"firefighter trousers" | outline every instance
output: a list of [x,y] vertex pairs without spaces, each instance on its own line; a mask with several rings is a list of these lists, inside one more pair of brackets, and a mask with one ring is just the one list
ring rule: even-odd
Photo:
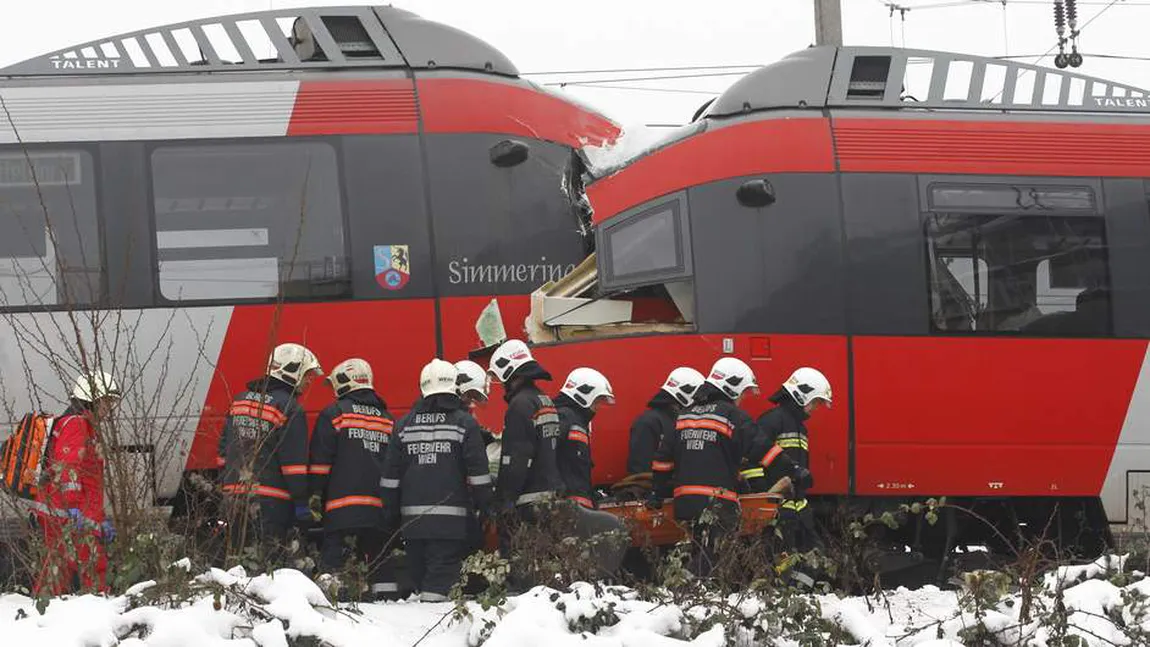
[[453,585],[460,579],[461,567],[468,548],[468,540],[464,538],[456,539],[433,539],[405,537],[406,565],[415,588],[421,592],[421,599],[431,601],[445,600]]
[[350,558],[354,557],[358,563],[366,566],[368,580],[373,597],[385,599],[399,599],[400,589],[397,574],[396,542],[387,543],[391,533],[377,528],[347,528],[349,529],[324,530],[321,548],[321,564],[328,573],[335,573],[343,569]]
[[739,526],[741,512],[738,504],[725,501],[715,501],[709,509],[710,514],[704,513],[688,523],[691,531],[692,546],[691,557],[688,568],[696,577],[704,578],[709,577],[720,560],[725,542],[734,536]]
[[821,546],[815,529],[813,512],[810,508],[806,499],[785,501],[780,507],[778,513],[778,526],[782,538],[783,550],[790,553],[805,553]]
[[76,528],[69,520],[37,514],[37,519],[43,532],[46,554],[34,587],[34,595],[46,594],[53,596],[81,592],[107,592],[106,580],[107,562],[105,546],[97,533]]

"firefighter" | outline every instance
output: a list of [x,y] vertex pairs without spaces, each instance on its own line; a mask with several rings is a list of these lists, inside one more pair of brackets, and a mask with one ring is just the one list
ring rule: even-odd
[[391,560],[385,560],[385,549],[396,529],[386,527],[379,487],[386,450],[392,432],[393,418],[384,402],[374,389],[372,368],[364,359],[350,358],[334,367],[327,380],[338,399],[322,411],[317,418],[311,440],[310,457],[311,508],[323,520],[322,566],[331,573],[343,568],[349,548],[370,570],[371,592],[376,599],[397,598],[399,589]]
[[599,408],[605,404],[613,405],[615,401],[610,383],[603,374],[592,368],[581,367],[572,370],[554,401],[560,419],[560,436],[557,449],[557,464],[565,486],[565,495],[567,499],[585,508],[592,509],[598,508],[592,485],[591,422]]
[[70,406],[53,423],[49,445],[45,455],[46,477],[34,504],[37,519],[44,533],[47,559],[35,584],[35,594],[60,595],[81,590],[106,592],[107,559],[105,545],[115,537],[114,526],[104,515],[104,461],[100,447],[101,424],[110,419],[122,394],[112,375],[97,371],[78,376],[71,393]]
[[[736,489],[739,467],[744,458],[760,463],[767,450],[752,418],[738,406],[748,391],[759,392],[756,378],[749,366],[737,358],[724,357],[716,361],[702,386],[698,388],[694,403],[677,417],[675,433],[664,436],[652,464],[654,489],[647,503],[652,507],[661,507],[663,498],[673,495],[675,518],[690,524],[693,541],[692,569],[697,576],[707,577],[711,571],[723,540],[737,530],[741,513]],[[704,518],[704,511],[713,513]]]
[[679,413],[692,404],[697,390],[704,383],[705,377],[695,369],[688,367],[678,367],[670,373],[661,387],[647,404],[647,409],[636,418],[631,427],[627,465],[627,472],[632,475],[651,472],[651,462],[662,438],[674,428]]
[[777,405],[760,416],[758,423],[763,441],[771,450],[762,464],[742,473],[753,491],[767,491],[779,484],[784,485],[781,489],[790,491],[786,501],[780,507],[778,521],[785,549],[789,552],[805,553],[816,547],[818,543],[812,516],[805,493],[814,483],[809,467],[808,432],[804,423],[822,403],[830,409],[832,402],[831,384],[821,372],[814,368],[802,367],[793,372],[790,376],[769,399]]
[[[490,393],[490,375],[478,364],[469,360],[462,360],[453,364],[458,372],[457,391],[468,410],[474,415],[476,410],[487,405]],[[469,518],[468,531],[470,551],[481,550],[485,544],[485,531],[477,513]],[[498,449],[489,447],[495,441],[494,434],[482,425],[480,425],[481,436],[484,444],[490,473],[492,466],[491,453]]]
[[551,399],[536,386],[536,380],[552,380],[551,375],[535,360],[524,342],[513,339],[505,342],[494,352],[489,364],[489,371],[505,388],[504,398],[508,404],[502,436],[502,451],[496,489],[496,500],[501,511],[516,511],[519,516],[530,517],[532,504],[561,495],[564,487],[557,465],[556,454],[560,429],[558,413]]
[[451,588],[460,577],[461,564],[469,548],[467,519],[476,511],[486,516],[492,500],[491,480],[478,426],[457,393],[458,370],[451,364],[434,358],[421,370],[420,387],[423,399],[395,430],[387,455],[383,480],[384,508],[394,519],[397,510],[402,519],[407,564],[413,583],[420,592],[420,601],[444,602]]
[[297,400],[306,390],[314,377],[324,375],[318,359],[308,348],[292,342],[277,345],[271,354],[265,374],[247,384],[247,389],[236,396],[227,415],[219,447],[223,468],[222,487],[229,510],[228,518],[233,521],[245,518],[243,514],[254,498],[256,518],[247,528],[236,528],[230,538],[235,542],[259,542],[271,561],[279,561],[282,544],[294,523],[305,529],[311,525],[312,517],[308,502],[308,430],[305,412]]
[[489,398],[490,388],[490,377],[479,364],[469,360],[462,360],[454,364],[459,374],[457,389],[459,394],[469,411],[472,411],[487,404]]

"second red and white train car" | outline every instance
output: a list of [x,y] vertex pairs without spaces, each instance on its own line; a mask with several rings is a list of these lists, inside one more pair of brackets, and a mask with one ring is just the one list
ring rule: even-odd
[[[1150,208],[1150,93],[1067,72],[972,56],[900,49],[816,47],[795,54],[742,78],[681,132],[587,184],[596,230],[596,252],[575,273],[538,291],[527,326],[542,361],[557,374],[583,364],[600,368],[613,382],[620,405],[596,418],[595,473],[603,483],[623,476],[628,425],[669,370],[684,363],[704,372],[721,355],[739,356],[755,369],[764,393],[747,405],[755,416],[768,407],[766,399],[795,367],[820,368],[832,381],[836,405],[811,419],[810,451],[818,501],[826,512],[847,499],[878,510],[907,499],[941,495],[976,509],[1012,537],[1014,527],[1039,532],[1053,513],[1050,538],[1088,550],[1138,517],[1135,496],[1150,480]],[[953,510],[932,532],[938,545],[995,539],[993,528]]]

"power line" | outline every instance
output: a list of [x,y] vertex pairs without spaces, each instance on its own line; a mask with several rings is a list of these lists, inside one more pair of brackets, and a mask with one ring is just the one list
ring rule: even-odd
[[641,67],[606,69],[564,70],[529,72],[521,72],[519,76],[573,75],[578,74],[600,74],[669,71],[690,71],[715,69],[720,70],[728,70],[763,67],[763,63],[741,65],[735,64],[701,65],[676,66],[672,67]]
[[664,88],[631,86],[603,85],[591,83],[581,83],[579,84],[565,84],[568,85],[576,85],[581,88],[592,88],[620,90],[642,91],[672,93],[691,94],[714,96],[721,94],[722,91],[708,91],[689,89]]
[[541,84],[548,86],[559,86],[595,84],[623,82],[645,81],[671,79],[701,78],[735,76],[745,76],[748,72],[743,71],[739,72],[722,72],[691,74],[668,75],[654,76],[633,77],[614,79],[598,79],[552,82]]

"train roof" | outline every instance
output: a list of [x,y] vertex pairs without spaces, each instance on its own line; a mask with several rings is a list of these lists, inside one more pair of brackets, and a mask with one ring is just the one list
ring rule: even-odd
[[854,47],[814,46],[794,53],[745,75],[711,102],[691,122],[670,132],[650,145],[593,170],[592,182],[602,180],[641,158],[731,121],[769,111],[783,110],[866,109],[872,111],[934,113],[954,112],[979,113],[1075,114],[1114,119],[1150,116],[1150,91],[1065,70],[988,57],[947,52],[884,47]]
[[702,115],[706,117],[727,117],[765,109],[852,108],[1127,113],[1150,114],[1150,91],[1061,69],[1053,69],[1015,61],[948,52],[880,47],[847,47],[819,46],[796,52],[746,75],[721,94]]
[[41,55],[0,69],[0,77],[98,76],[184,72],[201,73],[242,71],[381,68],[454,69],[518,77],[518,70],[505,55],[479,38],[458,29],[422,18],[411,12],[388,6],[346,6],[282,9],[212,17],[141,30],[99,39]]

